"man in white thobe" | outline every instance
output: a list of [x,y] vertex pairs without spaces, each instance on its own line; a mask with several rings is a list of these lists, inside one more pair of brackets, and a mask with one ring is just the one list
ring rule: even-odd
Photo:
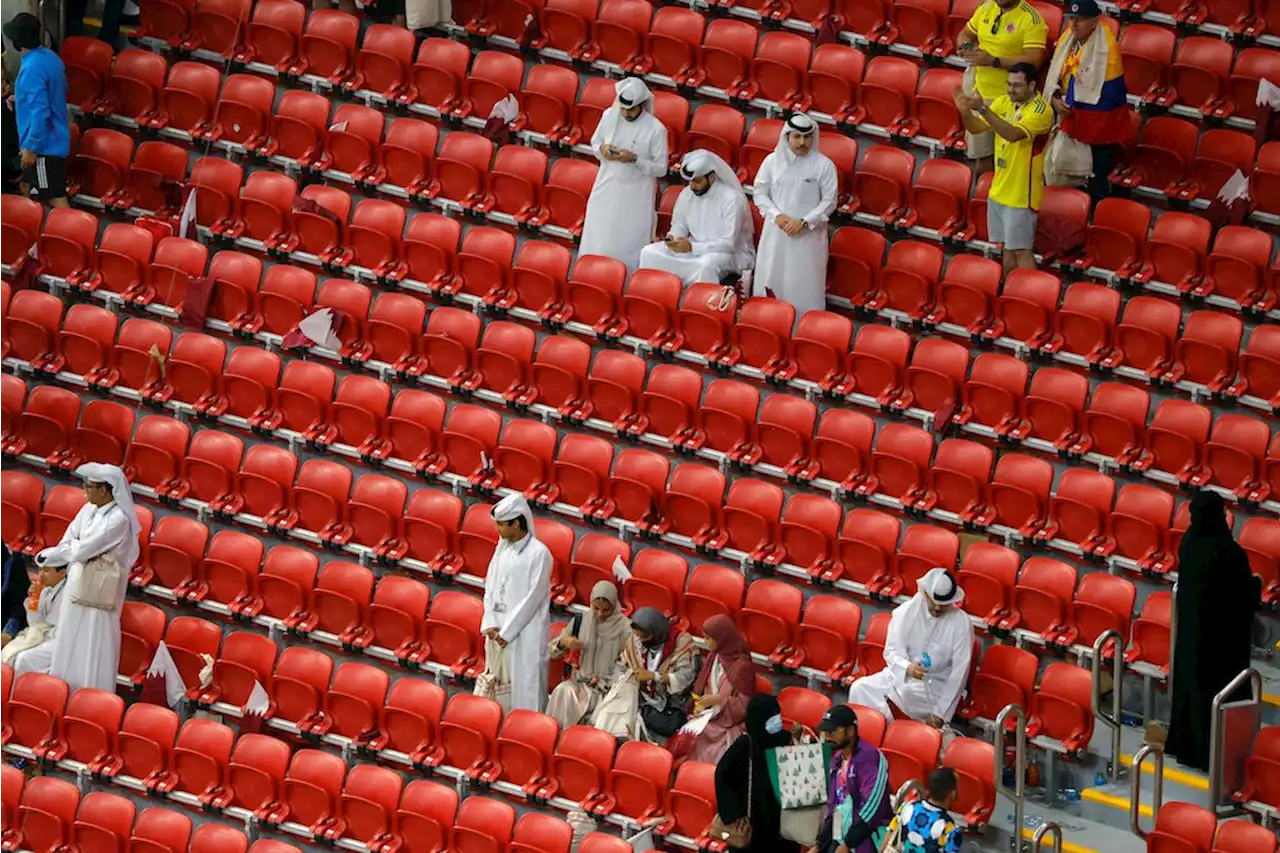
[[939,727],[949,722],[954,714],[967,683],[972,652],[973,630],[968,615],[958,607],[965,595],[953,575],[942,568],[934,568],[919,581],[917,594],[893,611],[888,630],[884,655],[886,666],[883,671],[855,680],[850,688],[849,703],[870,707],[890,718],[890,702],[915,720]]
[[510,710],[523,709],[541,712],[547,701],[547,648],[550,638],[550,587],[553,559],[548,548],[534,536],[532,510],[522,495],[512,494],[498,503],[491,512],[499,535],[499,542],[487,570],[484,595],[484,612],[481,629],[487,640],[506,649],[506,667],[511,686]]
[[800,112],[785,122],[775,151],[765,157],[755,180],[753,198],[764,220],[753,278],[753,295],[775,297],[794,305],[797,318],[809,311],[826,309],[826,278],[829,238],[827,222],[837,203],[838,180],[834,163],[818,150],[819,132],[816,122]]
[[13,666],[15,677],[29,672],[48,673],[52,662],[61,604],[66,586],[66,572],[61,568],[45,566],[38,569],[38,583],[41,587],[34,612],[28,611],[27,626],[5,645],[0,655],[0,661]]
[[645,246],[640,253],[640,267],[661,270],[675,274],[687,285],[698,282],[729,283],[751,268],[755,258],[753,224],[746,196],[734,172],[718,155],[699,148],[683,156],[680,173],[689,184],[678,196],[673,212],[670,232],[663,240]]
[[617,259],[625,263],[629,275],[639,267],[641,250],[653,237],[655,228],[657,180],[666,174],[668,167],[668,131],[652,112],[652,94],[639,78],[625,78],[616,84],[616,101],[603,115],[592,137],[591,146],[601,164],[587,204],[578,255],[600,255]]
[[[75,516],[58,545],[41,551],[35,559],[40,566],[68,567],[67,592],[62,595],[56,636],[49,673],[66,682],[72,691],[84,686],[114,692],[121,644],[121,614],[127,588],[129,572],[138,557],[140,528],[127,480],[119,466],[89,463],[76,468],[76,475],[82,478],[88,501]],[[113,555],[121,571],[112,608],[87,606],[76,602],[74,594],[86,562],[107,553]]]

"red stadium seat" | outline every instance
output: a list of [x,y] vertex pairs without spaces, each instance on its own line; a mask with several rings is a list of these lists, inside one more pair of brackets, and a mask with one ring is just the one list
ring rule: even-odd
[[[132,118],[140,118],[153,114],[158,105],[168,67],[164,57],[149,51],[130,48],[120,52],[113,64],[106,82],[104,97],[105,105],[109,113]],[[163,7],[166,3],[157,3],[156,7]]]
[[899,787],[908,780],[924,778],[937,765],[941,742],[941,733],[924,724],[910,720],[898,720],[888,728],[881,749],[888,763],[890,787]]
[[683,614],[693,632],[701,636],[704,621],[716,615],[731,615],[741,608],[747,583],[741,573],[721,566],[705,564],[696,567],[690,575],[683,601]]
[[963,607],[970,614],[993,624],[1007,613],[1021,562],[1017,552],[1007,547],[987,542],[976,542],[969,546],[965,552],[961,569],[957,575],[957,581],[966,592]]
[[113,61],[113,53],[103,41],[83,36],[69,36],[63,43],[59,54],[64,63],[67,79],[67,101],[86,110],[92,109],[102,94]]
[[1268,292],[1267,277],[1272,248],[1267,234],[1257,229],[1240,226],[1227,226],[1219,230],[1215,238],[1212,251],[1206,259],[1205,275],[1212,284],[1213,292],[1242,303],[1247,303],[1257,299]]
[[336,10],[326,9],[308,17],[306,28],[300,39],[300,57],[303,61],[303,71],[327,78],[333,83],[338,83],[352,72],[355,66],[356,43],[359,35],[359,21],[354,15]]
[[907,400],[914,400],[915,404],[931,411],[937,411],[945,405],[958,402],[968,366],[968,351],[958,344],[937,338],[928,338],[921,341],[913,353],[910,364],[906,372],[906,381],[912,396]]
[[[653,57],[655,72],[677,78],[702,66],[702,46],[706,20],[703,15],[683,7],[662,7],[654,15],[646,39],[645,53]],[[751,43],[754,49],[754,37]]]
[[1127,662],[1141,662],[1156,666],[1167,672],[1171,657],[1171,636],[1172,594],[1168,592],[1155,592],[1148,596],[1138,617],[1133,621],[1129,645],[1125,658]]
[[702,39],[702,66],[705,70],[707,84],[723,89],[730,89],[748,79],[751,60],[755,53],[758,34],[756,29],[746,22],[729,19],[716,19],[709,24]]
[[246,45],[248,54],[259,61],[278,67],[289,67],[298,59],[301,36],[306,18],[306,8],[292,0],[266,0],[255,5],[247,28]]
[[1020,628],[1038,634],[1047,640],[1064,629],[1078,574],[1075,568],[1057,560],[1041,557],[1027,559],[1013,593],[1010,615],[1001,621],[1000,628],[1006,630]]
[[803,601],[803,595],[800,590],[781,581],[765,578],[752,582],[747,590],[743,606],[736,618],[752,652],[768,656],[785,652],[799,622]]
[[861,89],[861,106],[865,109],[867,120],[872,124],[887,128],[915,116],[915,94],[919,72],[918,67],[911,61],[900,57],[876,56],[867,66]]
[[1154,828],[1147,836],[1148,848],[1155,853],[1165,853],[1169,851],[1194,851],[1198,853],[1207,853],[1212,846],[1218,819],[1213,812],[1194,804],[1185,802],[1171,802],[1164,805],[1157,814]]

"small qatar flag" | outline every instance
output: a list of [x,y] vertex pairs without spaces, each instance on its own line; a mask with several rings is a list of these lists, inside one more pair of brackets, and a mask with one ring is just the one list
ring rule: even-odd
[[240,729],[241,734],[258,732],[262,729],[270,704],[268,695],[264,687],[255,680],[252,690],[242,710]]
[[615,556],[612,566],[612,571],[616,579],[619,584],[625,584],[632,576],[631,572],[619,556]]
[[178,232],[178,237],[187,238],[191,230],[195,228],[197,205],[197,189],[193,186],[189,186],[186,191],[186,197],[180,217]]
[[165,643],[161,641],[155,651],[142,688],[140,701],[176,708],[186,694],[186,685]]

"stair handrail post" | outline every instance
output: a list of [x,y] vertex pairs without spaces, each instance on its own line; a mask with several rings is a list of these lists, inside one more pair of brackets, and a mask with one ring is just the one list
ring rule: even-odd
[[1221,802],[1222,795],[1225,728],[1225,706],[1233,693],[1247,681],[1250,685],[1251,695],[1249,700],[1233,703],[1233,707],[1259,705],[1262,701],[1262,680],[1259,672],[1251,667],[1242,671],[1213,698],[1211,708],[1211,722],[1209,766],[1209,801],[1211,809],[1217,809]]
[[[1111,751],[1108,775],[1112,783],[1119,781],[1121,770],[1120,766],[1122,731],[1122,684],[1124,673],[1123,644],[1124,640],[1121,634],[1112,628],[1100,633],[1093,644],[1091,660],[1091,711],[1095,718],[1102,720],[1111,730]],[[1112,700],[1109,712],[1102,708],[1101,680],[1103,669],[1103,651],[1107,643],[1113,640],[1115,645],[1112,667]]]
[[1130,776],[1131,794],[1129,809],[1130,825],[1131,831],[1140,838],[1145,840],[1149,833],[1140,826],[1141,777],[1143,765],[1149,757],[1154,762],[1153,800],[1152,807],[1153,821],[1163,805],[1163,787],[1164,753],[1162,748],[1155,744],[1147,744],[1142,747],[1134,757]]
[[[1014,850],[1021,850],[1025,805],[1026,750],[1026,712],[1019,704],[1011,703],[998,712],[995,722],[994,781],[997,793],[1002,793],[1014,800]],[[1012,787],[1006,786],[1003,779],[1005,759],[1006,724],[1011,716],[1015,721],[1014,782]]]
[[1062,853],[1063,847],[1062,827],[1057,822],[1047,821],[1037,828],[1032,839],[1032,853],[1041,853],[1043,843],[1046,836],[1052,835],[1052,853]]

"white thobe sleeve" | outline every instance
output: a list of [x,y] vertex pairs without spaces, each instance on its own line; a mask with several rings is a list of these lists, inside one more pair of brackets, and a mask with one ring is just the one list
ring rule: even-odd
[[481,633],[489,629],[500,627],[500,620],[496,610],[496,589],[498,585],[498,575],[501,570],[498,565],[498,555],[496,550],[494,555],[491,559],[486,575],[483,598],[484,607],[481,626]]
[[821,197],[818,205],[812,210],[804,215],[803,219],[808,228],[816,230],[825,226],[837,204],[838,182],[836,171],[833,163],[828,159],[823,164],[818,178]]
[[[117,505],[104,512],[97,511],[83,517],[78,516],[68,528],[67,534],[59,545],[42,553],[42,564],[56,566],[86,561],[118,548],[130,533],[130,526],[124,513]],[[73,527],[76,534],[72,537]],[[76,522],[81,522],[77,527]]]
[[64,566],[68,564],[71,545],[78,539],[85,524],[85,520],[92,511],[92,505],[86,505],[76,515],[66,529],[58,545],[44,549],[36,555],[36,563],[42,566],[46,565],[54,567]]
[[601,149],[607,140],[604,139],[603,126],[603,120],[598,123],[592,136],[590,144],[592,152],[601,163],[606,162]]
[[968,679],[972,653],[973,638],[971,628],[967,630],[953,630],[954,640],[960,647],[955,649],[950,665],[948,676],[945,680],[933,680],[931,685],[936,703],[934,714],[945,722],[953,717]]
[[668,171],[668,135],[664,126],[659,122],[657,126],[657,132],[651,134],[648,146],[646,151],[634,151],[637,159],[633,166],[639,169],[644,176],[656,179],[663,177]]
[[907,656],[906,639],[903,635],[903,628],[904,620],[901,613],[905,605],[893,610],[886,636],[884,655],[887,670],[893,674],[898,684],[904,684],[907,679],[907,668],[912,662]]
[[775,179],[774,170],[775,157],[773,152],[766,156],[757,173],[753,187],[753,199],[765,222],[772,222],[776,219],[780,212],[771,198],[772,185]]
[[[508,643],[512,642],[539,611],[548,609],[550,605],[548,593],[552,564],[550,553],[539,547],[534,554],[530,554],[528,559],[521,560],[520,570],[527,570],[526,581],[522,597],[509,612],[505,624],[500,629],[500,637]],[[534,550],[531,545],[527,550]]]

